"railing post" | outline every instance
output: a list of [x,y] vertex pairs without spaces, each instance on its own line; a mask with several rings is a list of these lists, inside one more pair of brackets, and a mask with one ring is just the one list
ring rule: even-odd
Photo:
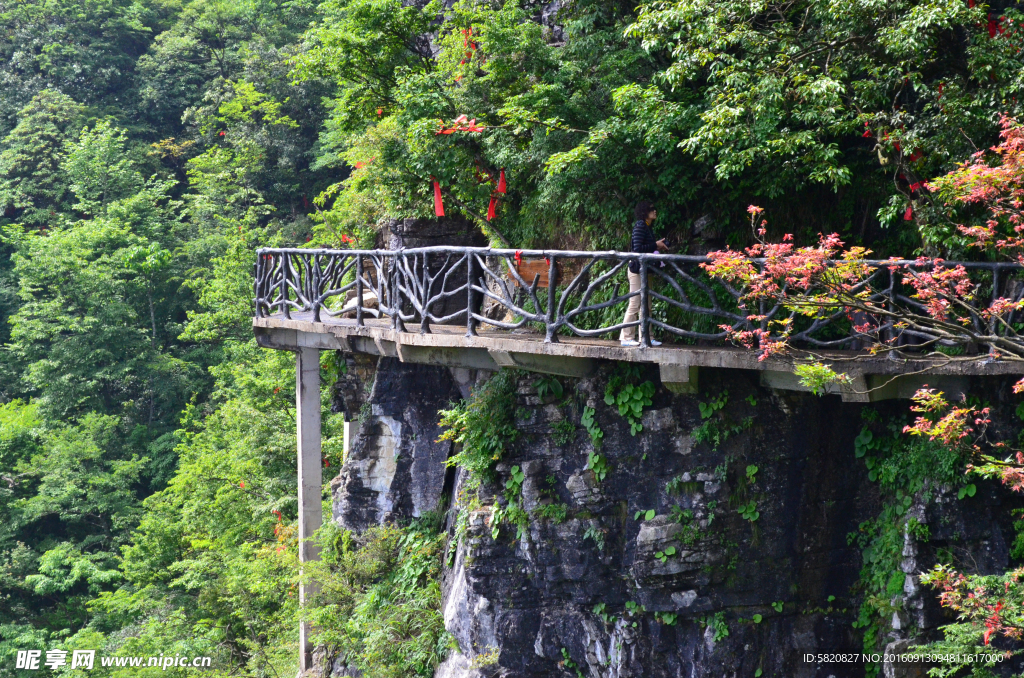
[[[891,267],[888,269],[889,283],[887,294],[887,307],[890,312],[894,312],[895,308],[895,288],[896,280],[895,273]],[[897,335],[895,329],[893,320],[888,321],[890,326],[886,331],[886,335],[883,339],[888,343],[895,343]]]
[[[364,326],[363,315],[363,286],[362,282],[363,274],[363,264],[361,254],[356,254],[356,285],[355,289],[356,295],[356,325],[360,327]],[[380,305],[380,301],[378,298],[378,309]]]
[[545,343],[558,343],[556,319],[556,257],[552,254],[548,259],[548,294],[546,320],[546,330]]
[[289,256],[285,251],[280,254],[282,258],[281,271],[282,278],[281,281],[281,299],[283,316],[287,319],[291,319],[290,310],[288,303],[288,280],[290,268],[290,261]]
[[[761,316],[759,327],[762,331],[767,331],[767,327],[768,327],[764,300],[760,299],[758,302],[758,315]],[[759,272],[763,275],[765,267],[763,263],[758,264]]]
[[264,315],[260,301],[261,300],[260,291],[260,283],[262,270],[261,263],[263,255],[259,252],[257,252],[257,260],[253,267],[254,277],[253,289],[254,293],[255,314],[257,318],[262,318]]
[[[429,325],[430,309],[432,305],[431,295],[432,287],[432,283],[430,279],[430,263],[429,256],[425,252],[422,256],[422,267],[420,271],[420,288],[419,293],[421,294],[422,306],[420,328],[420,334],[427,334],[431,333]],[[443,276],[442,279],[442,292],[444,292],[443,285]]]
[[648,263],[646,257],[641,257],[640,262],[640,288],[639,339],[640,345],[644,347],[651,347],[651,340],[649,322],[649,317],[650,313],[649,304],[650,299],[648,285]]
[[404,324],[401,318],[401,298],[399,290],[399,271],[398,262],[403,253],[401,249],[392,256],[391,289],[390,297],[393,314],[392,318],[393,322],[393,329],[398,332],[405,332]]
[[322,273],[318,256],[316,253],[309,255],[312,261],[312,265],[309,269],[310,280],[308,282],[308,287],[312,302],[313,322],[321,322],[320,312],[321,306],[321,295]]
[[[990,307],[994,304],[999,295],[999,274],[1000,268],[996,265],[992,270],[992,281],[993,285],[992,296]],[[989,326],[988,330],[991,334],[998,335],[1000,325],[997,321],[997,317],[993,316],[989,318]]]
[[470,337],[477,336],[476,323],[477,322],[473,316],[473,309],[474,293],[473,289],[474,255],[472,252],[466,252],[467,278],[467,305],[466,309],[467,327],[467,332],[465,336]]

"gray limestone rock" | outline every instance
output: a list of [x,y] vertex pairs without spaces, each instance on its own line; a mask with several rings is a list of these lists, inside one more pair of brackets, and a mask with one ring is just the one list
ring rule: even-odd
[[393,358],[381,358],[370,395],[370,413],[360,420],[350,451],[339,476],[331,482],[335,518],[346,528],[361,531],[372,525],[403,518],[417,517],[438,508],[450,473],[446,461],[451,452],[451,442],[437,440],[443,432],[438,424],[438,412],[460,398],[460,391],[446,368],[401,363]]
[[[500,461],[497,482],[480,487],[479,508],[467,516],[469,527],[443,577],[443,618],[459,645],[434,678],[563,678],[580,673],[588,678],[710,678],[752,676],[759,667],[765,676],[861,678],[864,666],[803,662],[805,652],[862,652],[860,632],[851,628],[861,600],[851,594],[859,578],[863,554],[846,536],[880,512],[878,488],[854,454],[853,441],[863,425],[861,404],[842,403],[838,396],[773,396],[752,374],[722,370],[700,382],[708,392],[689,396],[659,387],[643,418],[644,430],[632,436],[627,421],[602,399],[610,367],[585,380],[562,379],[567,394],[580,394],[558,402],[541,402],[532,384],[536,376],[523,376],[515,395],[519,436]],[[382,359],[371,397],[372,413],[363,421],[342,475],[334,481],[335,518],[352,529],[421,513],[459,485],[444,466],[451,449],[437,442],[436,410],[465,395],[483,376],[464,373],[456,381],[446,368],[416,367]],[[905,648],[948,620],[918,576],[935,562],[937,545],[955,541],[987,573],[1007,568],[1012,534],[1003,497],[994,490],[969,502],[957,501],[955,488],[929,488],[929,502],[918,496],[909,513],[931,530],[928,542],[906,535],[899,568],[908,575],[895,601],[901,612],[883,632],[889,649]],[[565,419],[578,427],[583,406],[589,403],[605,436],[599,452],[607,458],[609,474],[600,482],[586,465],[593,446],[580,427],[567,443],[553,443],[554,424]],[[524,535],[505,523],[492,538],[491,504],[504,505],[505,484],[514,465],[525,473],[520,501],[531,517]],[[716,444],[695,441],[693,431],[704,423],[697,404],[727,389],[730,397],[724,412],[734,428]],[[885,666],[886,677],[915,678],[909,666]],[[540,512],[553,505],[565,505],[565,519],[543,518]],[[758,520],[748,520],[737,509],[754,501]],[[906,403],[895,402],[887,415],[905,412]],[[654,367],[643,377],[659,383]],[[759,467],[753,480],[746,473],[750,464]]]

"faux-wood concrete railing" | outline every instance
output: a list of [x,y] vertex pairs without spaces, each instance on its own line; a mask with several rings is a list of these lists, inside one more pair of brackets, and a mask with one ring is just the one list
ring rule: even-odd
[[[557,342],[559,335],[585,337],[609,336],[625,327],[638,327],[640,344],[650,347],[653,331],[691,343],[724,342],[728,334],[723,325],[735,330],[769,329],[773,321],[787,319],[794,325],[789,344],[819,348],[848,349],[900,336],[900,343],[917,344],[937,338],[919,331],[896,330],[892,319],[873,324],[869,335],[859,333],[842,307],[808,319],[779,303],[757,309],[758,321],[750,320],[751,311],[739,307],[742,290],[708,276],[699,265],[710,260],[701,256],[448,247],[400,250],[258,249],[255,271],[255,314],[259,318],[279,313],[288,319],[292,312],[311,312],[314,323],[325,317],[350,316],[360,328],[366,317],[387,318],[394,330],[407,333],[406,324],[418,324],[420,333],[429,333],[431,324],[465,324],[467,336],[475,336],[481,324],[510,331],[529,326],[543,332],[545,342]],[[997,320],[982,313],[992,300],[1002,296],[1016,302],[1024,296],[1021,266],[1013,263],[941,262],[943,267],[964,266],[979,285],[969,316],[979,331],[997,331]],[[908,260],[863,261],[873,270],[853,291],[866,291],[873,302],[915,313],[924,313],[904,277],[917,266],[935,266]],[[627,291],[625,270],[631,260],[639,263],[640,291]],[[621,322],[626,302],[637,295],[641,297],[639,320],[629,323]],[[1020,321],[1015,310],[1003,316],[998,326],[1009,327]]]
[[[759,371],[763,385],[782,391],[809,390],[793,376],[794,357],[779,355],[761,361],[754,352],[726,345],[727,330],[767,329],[769,321],[791,318],[796,325],[788,340],[827,360],[852,378],[828,390],[853,403],[909,397],[925,383],[945,389],[952,397],[966,392],[969,377],[1024,374],[1024,361],[997,360],[981,346],[954,363],[925,355],[873,355],[855,350],[861,345],[893,340],[911,353],[914,345],[935,340],[925,332],[898,331],[894,320],[874,322],[868,334],[858,334],[844,310],[827,310],[809,319],[780,304],[755,309],[761,318],[756,325],[739,303],[744,291],[708,277],[700,266],[706,257],[605,252],[527,251],[450,247],[390,251],[259,249],[255,271],[255,333],[260,346],[296,352],[296,404],[298,462],[300,562],[319,558],[311,538],[322,522],[321,423],[319,351],[337,349],[459,369],[495,370],[510,367],[578,378],[590,374],[600,361],[619,360],[657,364],[663,386],[678,393],[695,393],[698,370],[738,369]],[[981,335],[995,337],[1001,326],[1018,342],[1016,310],[994,318],[982,312],[996,297],[1018,302],[1024,295],[1024,274],[1017,264],[963,263],[976,285],[973,306],[960,315]],[[904,279],[919,262],[871,261],[871,272],[854,291],[862,291],[876,304],[920,314],[923,308]],[[638,327],[642,346],[630,348],[597,338],[630,326]],[[312,667],[311,627],[306,622],[300,627],[301,668]],[[638,291],[623,290],[628,262],[638,261],[642,285]],[[640,296],[640,319],[631,323],[620,322],[626,302]],[[651,345],[653,331],[682,340],[656,349]],[[299,590],[304,605],[316,583],[308,580]]]

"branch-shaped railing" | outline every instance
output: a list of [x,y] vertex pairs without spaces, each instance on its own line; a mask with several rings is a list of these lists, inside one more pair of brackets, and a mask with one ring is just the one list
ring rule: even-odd
[[[640,344],[650,347],[653,333],[688,343],[723,342],[739,331],[761,330],[771,335],[772,327],[785,326],[787,341],[818,348],[859,348],[868,343],[904,346],[950,344],[949,324],[966,326],[965,340],[1005,348],[1019,345],[1024,358],[1024,340],[1017,337],[1018,326],[1024,332],[1024,319],[1014,307],[1024,296],[1024,267],[1014,263],[884,260],[863,261],[870,272],[842,293],[857,302],[823,306],[810,313],[782,296],[758,303],[758,309],[745,308],[745,290],[709,276],[701,266],[710,260],[702,256],[453,247],[433,247],[404,250],[259,249],[254,282],[256,317],[310,311],[315,322],[342,316],[363,327],[367,317],[389,320],[394,329],[405,332],[409,323],[419,324],[418,332],[431,333],[431,325],[463,324],[470,337],[483,325],[510,331],[538,331],[551,343],[560,336],[609,337],[625,327],[637,327]],[[962,266],[971,278],[974,292],[958,301],[949,321],[907,322],[907,318],[930,318],[911,281],[918,270]],[[640,290],[629,291],[625,269],[634,260],[639,266]],[[640,296],[639,319],[624,323],[623,312],[628,301]],[[995,301],[1012,303],[1003,312],[991,312]]]

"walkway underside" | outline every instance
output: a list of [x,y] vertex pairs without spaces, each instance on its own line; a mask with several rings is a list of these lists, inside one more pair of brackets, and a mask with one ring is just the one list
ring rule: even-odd
[[465,325],[431,325],[429,333],[395,331],[388,320],[366,319],[360,328],[354,319],[332,318],[324,322],[313,322],[312,312],[294,312],[288,320],[279,314],[252,320],[258,343],[265,348],[293,351],[302,348],[346,351],[393,357],[405,362],[487,370],[511,367],[561,376],[584,377],[592,373],[600,361],[621,361],[657,364],[665,386],[680,392],[696,392],[699,370],[738,369],[760,371],[762,383],[776,389],[807,391],[792,372],[796,364],[810,360],[825,362],[838,372],[850,375],[851,383],[829,387],[845,401],[868,402],[896,398],[908,398],[925,383],[954,394],[966,391],[968,376],[1024,375],[1024,363],[993,360],[985,355],[944,359],[873,357],[862,352],[796,350],[761,361],[755,352],[735,347],[710,347],[676,344],[647,348],[627,348],[612,340],[574,337],[565,337],[548,344],[541,333],[480,328],[478,336],[467,338]]

